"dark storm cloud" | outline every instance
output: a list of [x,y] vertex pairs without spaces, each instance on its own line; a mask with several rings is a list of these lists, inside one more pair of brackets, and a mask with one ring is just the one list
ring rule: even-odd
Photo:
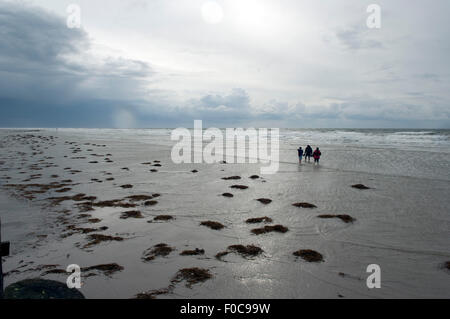
[[20,4],[0,3],[0,32],[2,39],[0,43],[0,126],[111,126],[111,113],[124,104],[137,105],[143,97],[142,88],[145,78],[153,74],[151,67],[142,61],[108,57],[102,58],[92,56],[89,52],[91,45],[87,34],[81,29],[67,29],[65,20],[38,8]]

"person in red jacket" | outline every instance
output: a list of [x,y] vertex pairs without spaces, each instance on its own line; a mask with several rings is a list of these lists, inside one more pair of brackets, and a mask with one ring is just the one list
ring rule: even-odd
[[317,147],[315,151],[313,153],[314,163],[315,163],[319,164],[319,160],[320,160],[321,153],[318,147]]

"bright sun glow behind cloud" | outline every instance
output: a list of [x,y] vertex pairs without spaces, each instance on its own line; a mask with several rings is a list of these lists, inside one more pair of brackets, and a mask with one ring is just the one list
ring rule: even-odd
[[221,22],[224,16],[223,9],[221,5],[214,1],[208,1],[204,3],[203,4],[201,9],[202,13],[202,16],[205,22],[211,24],[216,24]]
[[244,32],[256,35],[268,35],[276,33],[284,27],[284,24],[281,13],[273,2],[270,6],[267,2],[260,0],[252,0],[238,1],[234,0],[226,3],[229,5],[230,17],[234,24]]

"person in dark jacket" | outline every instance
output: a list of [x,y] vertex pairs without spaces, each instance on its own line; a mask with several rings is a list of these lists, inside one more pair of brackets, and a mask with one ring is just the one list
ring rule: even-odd
[[305,162],[307,158],[309,163],[310,161],[310,159],[312,155],[313,151],[310,145],[307,145],[306,149],[305,147]]
[[318,147],[317,147],[313,154],[314,162],[315,163],[319,164],[319,160],[320,160],[321,153]]
[[304,151],[303,151],[302,147],[299,147],[298,149],[298,153],[299,163],[301,164]]

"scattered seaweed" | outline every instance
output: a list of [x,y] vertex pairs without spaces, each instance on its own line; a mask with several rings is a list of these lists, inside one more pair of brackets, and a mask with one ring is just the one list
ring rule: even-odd
[[264,234],[266,233],[273,232],[286,233],[288,230],[288,228],[282,225],[274,225],[272,226],[265,226],[261,228],[252,229],[251,232],[256,235]]
[[[101,264],[93,266],[85,267],[81,268],[81,271],[84,272],[95,271],[99,271],[108,276],[111,276],[113,273],[124,270],[124,267],[119,265],[116,263],[111,263],[109,264]],[[93,274],[88,274],[88,276],[92,275]]]
[[259,223],[264,222],[268,223],[272,222],[272,219],[266,216],[263,217],[254,218],[250,218],[248,220],[247,218],[246,223],[254,224],[252,223]]
[[186,287],[190,288],[193,284],[195,284],[203,282],[211,278],[212,278],[212,274],[210,273],[208,269],[204,269],[195,267],[193,268],[188,268],[180,269],[172,280],[171,279],[172,284],[178,283],[184,280],[186,281]]
[[120,219],[135,218],[143,218],[143,216],[141,212],[137,210],[132,210],[130,211],[122,212],[120,218]]
[[292,205],[296,207],[307,208],[316,208],[317,206],[313,204],[305,202],[300,202],[292,204]]
[[202,249],[195,248],[195,250],[185,250],[180,253],[180,255],[185,256],[200,255],[204,255],[205,251],[206,250]]
[[328,219],[331,218],[338,218],[342,220],[343,222],[347,223],[351,223],[355,221],[356,220],[352,217],[348,215],[344,214],[336,215],[325,214],[323,215],[319,215],[318,218]]
[[238,253],[243,256],[256,256],[262,253],[263,251],[261,248],[253,245],[246,245],[248,246],[240,245],[232,245],[228,247],[228,250]]
[[221,258],[231,253],[235,253],[239,254],[243,257],[245,258],[252,257],[260,255],[263,251],[261,248],[254,245],[249,245],[245,246],[240,244],[236,245],[234,245],[228,246],[227,250],[220,252],[215,255],[216,259],[221,260],[223,259]]
[[126,198],[131,200],[132,201],[139,201],[148,200],[153,198],[153,196],[149,195],[130,195],[132,196],[127,196]]
[[293,255],[297,257],[300,257],[306,261],[311,262],[319,262],[323,261],[323,255],[313,250],[307,249],[302,249],[304,250],[299,250],[294,252]]
[[242,185],[233,185],[229,187],[235,189],[239,189],[243,190],[248,188],[248,186]]
[[160,256],[164,257],[170,254],[174,249],[175,248],[171,247],[164,243],[160,243],[148,249],[143,253],[142,260],[146,262],[154,260],[155,258]]
[[222,196],[230,198],[235,196],[234,195],[230,193],[223,193]]
[[174,219],[174,217],[170,215],[159,215],[153,218],[154,221],[166,221]]
[[260,202],[261,202],[261,203],[266,205],[272,202],[272,200],[267,198],[260,198],[256,200]]
[[370,187],[368,187],[362,184],[355,184],[350,186],[353,188],[355,188],[363,190],[368,189],[370,189]]
[[92,234],[88,235],[88,237],[89,242],[85,245],[84,244],[84,248],[87,248],[101,243],[107,241],[122,241],[125,239],[124,238],[117,236],[113,236],[101,234]]
[[199,224],[205,226],[206,226],[214,230],[219,230],[224,228],[225,226],[222,224],[218,222],[212,221],[203,221]]
[[135,296],[135,299],[155,299],[157,295],[168,294],[172,291],[171,290],[170,288],[165,288],[163,289],[153,290],[151,291],[139,293]]
[[222,180],[238,180],[242,178],[239,176],[231,176],[229,177],[223,177]]
[[157,204],[159,202],[155,200],[150,200],[143,203],[145,204],[143,205],[148,206],[153,206]]

